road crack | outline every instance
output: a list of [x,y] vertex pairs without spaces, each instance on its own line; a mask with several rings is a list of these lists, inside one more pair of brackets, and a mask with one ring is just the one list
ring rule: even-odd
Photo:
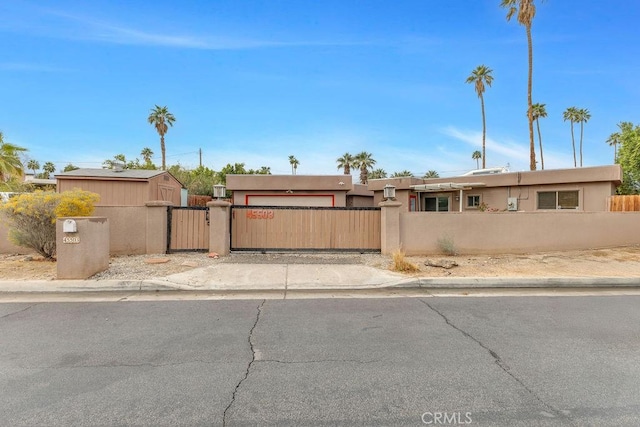
[[37,304],[32,304],[20,310],[6,314],[2,316],[0,316],[0,319],[4,319],[14,315],[19,314],[28,310],[31,309],[31,308],[41,304],[42,303],[35,303]]
[[286,361],[274,359],[261,359],[257,361],[255,361],[260,363],[265,362],[277,363],[282,364],[301,364],[324,363],[346,363],[367,364],[379,362],[379,360],[368,360],[364,361],[352,359],[324,359],[303,361]]
[[502,358],[493,350],[486,345],[481,341],[469,333],[457,326],[448,319],[447,316],[422,299],[417,299],[423,304],[436,313],[445,321],[445,323],[479,345],[482,348],[488,352],[494,360],[494,363],[539,402],[556,416],[561,418],[572,419],[566,414],[545,401],[539,396],[511,371],[510,368]]
[[257,326],[260,319],[262,313],[262,309],[266,301],[267,300],[263,300],[257,308],[257,312],[255,321],[249,332],[248,337],[248,342],[251,352],[251,359],[247,365],[244,375],[239,381],[236,385],[232,394],[231,400],[225,409],[223,413],[223,421],[222,423],[223,427],[226,426],[226,421],[227,413],[232,406],[235,402],[236,396],[239,389],[243,382],[248,378],[250,370],[252,366],[256,360],[256,352],[253,341],[253,335],[254,331]]

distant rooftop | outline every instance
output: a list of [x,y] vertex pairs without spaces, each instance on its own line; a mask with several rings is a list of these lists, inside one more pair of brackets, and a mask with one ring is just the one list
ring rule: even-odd
[[127,169],[109,169],[87,168],[82,168],[66,172],[57,173],[55,178],[76,177],[85,177],[125,179],[148,179],[164,173],[167,171],[159,170]]

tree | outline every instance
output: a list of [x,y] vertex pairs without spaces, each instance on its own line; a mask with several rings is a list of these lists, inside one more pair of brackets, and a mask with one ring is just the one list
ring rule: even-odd
[[380,179],[387,178],[387,174],[385,170],[380,168],[372,170],[368,175],[368,179]]
[[347,152],[336,160],[338,164],[337,168],[339,169],[343,169],[345,175],[349,175],[351,172],[351,168],[354,164],[354,158],[351,154]]
[[588,109],[577,109],[576,122],[580,123],[580,166],[583,167],[583,128],[585,123],[591,118],[591,114],[589,113]]
[[64,167],[63,172],[67,172],[79,169],[80,168],[70,163]]
[[412,177],[413,175],[413,173],[407,170],[403,170],[405,171],[398,172],[394,172],[391,176],[391,178],[406,177]]
[[27,164],[27,169],[32,170],[33,172],[34,178],[36,175],[36,173],[39,168],[40,170],[40,166],[39,161],[31,159],[33,160],[29,160]]
[[578,120],[578,109],[575,107],[568,107],[563,114],[563,121],[570,121],[571,127],[571,134],[573,153],[574,167],[577,167],[576,151],[575,144],[574,129],[574,125]]
[[151,109],[150,114],[147,119],[149,124],[153,125],[160,136],[160,143],[162,159],[162,170],[166,170],[166,154],[164,137],[168,130],[168,127],[173,125],[176,120],[172,113],[169,112],[166,106],[161,107],[155,104],[155,108]]
[[528,47],[528,70],[527,105],[528,107],[527,112],[529,129],[530,151],[530,170],[536,170],[535,148],[533,126],[532,95],[533,56],[532,39],[531,30],[532,24],[536,11],[534,0],[501,0],[500,6],[507,9],[507,14],[506,18],[508,22],[515,14],[519,23],[525,27]]
[[478,65],[472,72],[470,76],[466,79],[466,83],[473,83],[478,97],[480,98],[482,115],[482,124],[483,128],[482,141],[482,154],[483,168],[485,168],[485,164],[486,152],[485,148],[486,144],[486,130],[485,113],[483,93],[485,92],[485,85],[491,87],[492,81],[493,81],[492,70],[484,65]]
[[364,151],[354,156],[354,161],[353,166],[359,168],[360,172],[360,184],[366,184],[368,180],[368,175],[369,169],[371,169],[376,162],[373,158],[371,153]]
[[617,161],[617,145],[620,144],[621,136],[619,132],[613,132],[606,141],[607,142],[609,146],[613,146],[614,148],[614,163],[618,162]]
[[472,153],[472,159],[476,160],[476,168],[479,169],[479,159],[481,159],[483,157],[481,152],[477,150]]
[[295,156],[291,155],[289,157],[289,163],[291,164],[292,170],[292,174],[295,175],[296,175],[297,171],[297,168],[300,163]]
[[428,179],[434,178],[438,178],[440,177],[437,171],[433,170],[429,170],[423,177],[423,178]]
[[619,130],[619,140],[620,146],[617,157],[617,161],[621,166],[623,170],[623,181],[616,191],[620,194],[640,194],[640,126],[629,122],[622,122],[618,124]]
[[140,154],[144,161],[148,164],[152,162],[151,160],[153,156],[154,152],[148,147],[144,147],[141,151],[141,153]]
[[541,165],[541,169],[544,170],[543,147],[541,139],[541,135],[539,123],[539,118],[546,118],[547,116],[546,107],[545,109],[546,104],[537,103],[532,105],[532,116],[536,123],[539,140],[540,155]]
[[45,162],[42,168],[43,169],[43,173],[41,174],[42,178],[46,179],[50,179],[52,174],[54,173],[56,169],[55,165],[51,162]]
[[24,167],[20,159],[19,154],[27,151],[27,149],[4,141],[2,132],[0,132],[0,187],[12,178],[16,178],[22,175],[24,171]]

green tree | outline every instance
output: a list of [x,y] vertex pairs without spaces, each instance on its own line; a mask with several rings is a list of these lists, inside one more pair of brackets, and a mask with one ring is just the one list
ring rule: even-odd
[[368,173],[368,178],[371,179],[380,179],[387,178],[387,174],[385,170],[380,168],[377,168]]
[[391,176],[391,178],[406,177],[411,177],[413,176],[412,172],[411,172],[407,170],[404,170],[400,172],[394,172]]
[[367,184],[368,180],[368,175],[369,171],[376,163],[372,156],[372,154],[364,151],[354,156],[354,162],[353,166],[357,167],[360,171],[360,184]]
[[614,163],[618,162],[617,161],[617,147],[619,143],[620,145],[620,140],[621,136],[619,132],[613,132],[606,141],[607,142],[609,146],[613,146],[614,148]]
[[269,175],[271,175],[271,168],[266,166],[261,166],[259,170],[255,172],[258,174]]
[[576,122],[580,123],[580,142],[579,146],[580,152],[580,166],[583,167],[583,132],[584,124],[592,117],[588,109],[577,109]]
[[27,149],[4,141],[2,132],[0,132],[0,188],[4,186],[8,187],[8,180],[12,179],[17,181],[17,178],[22,176],[25,169],[19,156],[22,153],[28,151]]
[[247,174],[247,171],[245,167],[245,163],[237,163],[233,164],[228,164],[220,170],[217,174],[217,183],[226,184],[226,176],[230,174]]
[[292,155],[290,155],[289,158],[289,163],[291,164],[292,170],[292,174],[295,175],[297,174],[297,168],[300,163],[296,157]]
[[575,107],[568,107],[563,113],[563,121],[570,121],[571,127],[571,136],[573,152],[574,167],[577,167],[576,149],[575,144],[574,129],[574,125],[578,120],[578,109]]
[[501,7],[507,9],[507,14],[506,18],[508,22],[515,14],[519,24],[525,26],[528,48],[528,63],[527,112],[529,129],[530,151],[530,170],[536,170],[535,148],[533,127],[532,90],[533,64],[533,55],[532,36],[531,31],[532,23],[536,13],[536,8],[533,0],[501,0]]
[[75,170],[80,169],[80,168],[70,163],[64,167],[63,172],[67,172]]
[[161,107],[155,104],[155,108],[151,109],[150,113],[147,119],[149,124],[153,125],[160,136],[160,143],[162,159],[162,170],[166,170],[166,156],[165,141],[164,137],[168,130],[168,127],[173,125],[176,119],[173,114],[169,112],[166,106]]
[[152,160],[153,154],[154,154],[152,150],[148,147],[144,147],[141,151],[140,155],[143,159],[147,168],[152,165],[154,170],[155,169],[155,165],[153,165]]
[[621,166],[623,170],[623,181],[617,190],[619,194],[640,194],[640,126],[634,124],[630,122],[622,122],[618,124],[619,130],[619,140],[620,146],[617,157],[617,161]]
[[479,169],[479,159],[481,159],[483,157],[481,152],[477,150],[472,153],[472,159],[475,160],[476,160],[476,168]]
[[39,168],[40,170],[40,165],[38,161],[32,159],[28,161],[27,165],[27,169],[32,170],[33,172],[34,178],[36,175],[36,173]]
[[546,118],[547,114],[545,104],[536,103],[532,105],[532,116],[536,123],[539,140],[539,144],[541,164],[541,169],[544,170],[543,149],[539,122],[539,118]]
[[56,169],[55,165],[51,162],[45,162],[42,168],[43,169],[43,173],[41,174],[42,178],[46,179],[50,179],[52,174],[54,173]]
[[438,172],[434,170],[429,170],[423,177],[423,178],[428,179],[434,178],[438,178],[440,177]]
[[349,175],[351,172],[351,167],[353,166],[354,162],[354,158],[351,154],[347,152],[336,160],[338,164],[337,168],[339,169],[343,169],[345,175]]
[[482,136],[482,159],[483,163],[481,167],[485,168],[486,148],[486,125],[485,116],[484,99],[483,95],[485,91],[485,85],[491,87],[492,81],[493,81],[492,70],[484,65],[478,65],[472,72],[470,76],[466,79],[466,83],[474,84],[475,91],[480,99],[481,104],[482,120],[483,133]]

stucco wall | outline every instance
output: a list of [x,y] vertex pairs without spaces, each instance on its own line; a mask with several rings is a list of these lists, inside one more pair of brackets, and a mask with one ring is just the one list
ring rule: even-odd
[[113,255],[136,254],[146,254],[147,208],[144,206],[140,207],[128,206],[101,206],[96,208],[94,215],[108,218],[110,231],[110,253]]
[[585,249],[640,244],[640,212],[557,212],[500,212],[490,213],[484,212],[442,213],[400,212],[400,237],[402,246],[407,254],[432,254],[441,252],[438,243],[439,239],[451,239],[455,248],[458,253],[521,253],[557,250]]

